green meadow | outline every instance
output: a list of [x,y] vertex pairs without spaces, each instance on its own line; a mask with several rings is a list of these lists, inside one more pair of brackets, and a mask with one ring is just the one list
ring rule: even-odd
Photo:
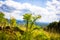
[[5,16],[3,12],[0,12],[0,40],[60,40],[60,21],[58,22],[53,22],[49,24],[49,25],[45,27],[40,27],[42,26],[35,25],[36,20],[40,19],[42,17],[40,15],[34,16],[31,14],[27,13],[23,15],[23,18],[25,22],[24,24],[18,24],[15,18],[11,17],[10,19],[5,18]]

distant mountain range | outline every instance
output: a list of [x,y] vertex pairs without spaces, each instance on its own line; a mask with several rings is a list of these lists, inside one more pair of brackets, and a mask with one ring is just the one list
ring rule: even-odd
[[[50,23],[40,22],[35,22],[36,25],[44,27],[48,25]],[[17,20],[17,23],[20,24],[24,24],[26,22],[22,20]]]
[[41,22],[36,22],[36,25],[40,26],[45,27],[49,25],[49,23]]

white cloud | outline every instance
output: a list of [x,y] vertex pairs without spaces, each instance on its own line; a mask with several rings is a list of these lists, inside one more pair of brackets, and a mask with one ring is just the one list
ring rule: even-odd
[[21,3],[15,2],[11,0],[7,0],[9,1],[5,1],[5,4],[9,6],[13,7],[17,9],[24,9],[24,7]]
[[12,18],[13,17],[16,18],[18,20],[23,20],[23,16],[21,14],[20,16],[20,11],[16,11],[18,10],[15,11],[10,14]]
[[10,13],[4,12],[5,16],[5,18],[11,19],[10,18]]
[[53,22],[54,21],[58,21],[57,18],[58,20],[58,16],[55,14],[60,14],[60,1],[54,0],[51,1],[53,2],[47,1],[47,5],[46,3],[47,7],[45,8],[48,10],[51,15],[50,16]]
[[30,10],[33,14],[37,15],[41,15],[43,17],[37,21],[42,22],[49,22],[58,21],[57,18],[58,16],[55,14],[60,13],[60,2],[56,0],[51,1],[53,2],[47,1],[46,5],[48,6],[45,8],[40,7],[27,3],[23,3],[23,4],[10,0],[8,0],[3,3],[5,4],[12,7],[18,9],[14,11],[8,14],[9,13],[6,14],[5,12],[6,17],[6,19],[8,15],[13,16],[15,18],[21,20],[19,19],[23,20],[23,16],[19,14],[23,13],[19,10],[26,9]]
[[48,10],[57,11],[59,8],[60,10],[60,1],[54,0],[56,1],[53,0],[52,2],[48,1],[47,4],[47,8]]
[[5,18],[6,18],[10,19],[11,17],[14,18],[18,20],[23,20],[23,16],[21,14],[20,16],[20,11],[16,11],[18,10],[14,11],[10,13],[4,12],[5,16]]
[[0,6],[2,6],[4,4],[1,0],[0,2]]

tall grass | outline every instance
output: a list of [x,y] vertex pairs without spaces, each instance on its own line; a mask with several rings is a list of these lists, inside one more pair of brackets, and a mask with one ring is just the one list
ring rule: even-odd
[[[24,29],[25,27],[23,27],[21,26],[21,27],[18,27],[18,29],[20,29],[20,30],[17,30],[17,29],[16,30],[14,30],[14,27],[13,30],[11,29],[3,31],[3,30],[0,30],[0,40],[60,40],[60,34],[56,33],[44,31],[43,28],[39,28],[39,30],[37,29],[30,32],[30,31],[25,33],[25,32],[22,35],[20,31],[22,29],[24,31],[23,29]],[[21,29],[20,28],[21,28]],[[17,30],[17,31],[16,30]],[[27,34],[28,34],[28,35]],[[26,35],[27,35],[27,36]]]

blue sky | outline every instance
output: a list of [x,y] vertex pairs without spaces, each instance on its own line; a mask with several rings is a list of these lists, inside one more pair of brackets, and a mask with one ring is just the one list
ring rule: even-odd
[[[45,2],[46,4],[47,0],[14,0],[14,1],[22,3],[27,3],[25,2],[29,3],[33,5],[45,7]],[[50,1],[51,1],[52,0],[50,0]]]
[[[13,1],[21,3],[31,3],[29,4],[40,6],[45,7],[46,5],[44,4],[48,1],[46,0],[13,0]],[[3,1],[7,1],[5,0],[0,0]],[[47,0],[50,1],[52,0]]]
[[41,15],[42,16],[41,19],[37,20],[39,22],[50,22],[59,21],[60,19],[60,0],[0,0],[0,11],[4,12],[5,16],[5,17],[9,19],[9,18],[13,17],[18,20],[23,20],[23,16],[22,15],[26,13],[32,13],[34,15]]

